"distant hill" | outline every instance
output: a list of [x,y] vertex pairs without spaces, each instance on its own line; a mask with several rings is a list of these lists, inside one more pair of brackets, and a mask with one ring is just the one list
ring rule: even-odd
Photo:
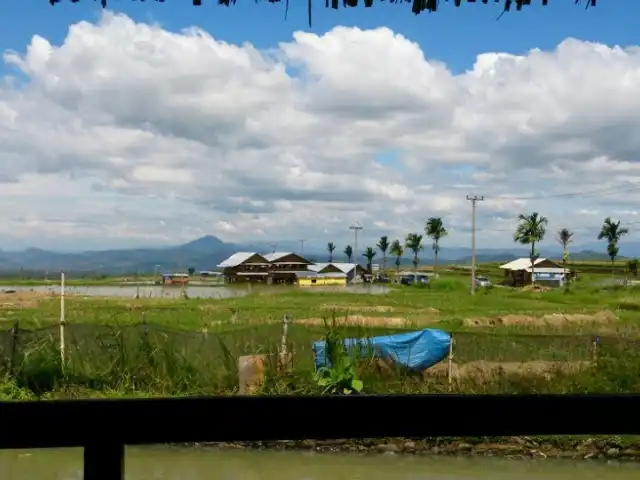
[[[596,260],[599,261],[606,260],[610,260],[610,257],[605,253],[595,251],[591,250],[582,250],[575,253],[571,254],[570,258],[573,260],[580,261]],[[622,260],[629,257],[619,256],[617,259]]]
[[22,269],[26,271],[51,272],[63,270],[67,272],[103,274],[120,274],[140,272],[153,272],[156,267],[160,271],[185,271],[191,267],[197,270],[213,269],[220,262],[237,251],[243,249],[241,246],[224,242],[213,236],[206,236],[182,245],[163,248],[149,248],[90,251],[75,253],[60,253],[37,249],[29,249],[19,252],[8,252],[0,251],[0,272],[16,272]]
[[[33,248],[18,252],[0,251],[0,273],[5,275],[14,274],[21,271],[39,273],[64,271],[70,273],[93,275],[144,273],[153,272],[155,268],[160,271],[185,271],[190,268],[198,270],[211,270],[223,260],[237,251],[255,251],[268,252],[275,248],[279,251],[299,251],[299,242],[292,241],[254,242],[246,244],[227,243],[214,236],[205,236],[184,244],[161,248],[145,248],[96,251],[87,251],[75,253],[62,253]],[[476,257],[477,263],[496,262],[506,262],[528,255],[528,248],[519,247],[511,249],[477,249]],[[461,247],[443,247],[439,256],[439,264],[471,264],[471,252],[469,248]],[[571,260],[608,260],[607,254],[596,249],[602,245],[594,245],[595,249],[574,247],[571,253]],[[324,262],[328,260],[328,254],[320,249],[305,248],[305,256],[313,261]],[[629,242],[621,246],[621,253],[627,256],[635,256],[640,254],[640,244]],[[433,252],[429,249],[422,252],[419,257],[421,265],[433,264]],[[562,255],[559,249],[541,249],[540,254],[546,257],[560,259]],[[411,265],[410,253],[407,252],[401,262],[402,267]],[[334,261],[347,261],[343,254],[335,254]],[[387,262],[389,266],[395,265],[395,258],[389,256]],[[382,257],[379,252],[373,263],[382,263]],[[360,254],[358,261],[363,264],[364,259]]]

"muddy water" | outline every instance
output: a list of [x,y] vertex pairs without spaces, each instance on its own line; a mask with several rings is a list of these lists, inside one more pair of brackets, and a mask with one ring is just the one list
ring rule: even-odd
[[[277,286],[250,286],[245,287],[239,286],[230,287],[218,286],[200,286],[190,285],[185,289],[188,296],[192,298],[205,298],[218,299],[238,297],[254,293],[268,295],[294,291],[302,291],[310,293],[337,292],[371,295],[388,293],[389,288],[385,286],[368,284],[369,285],[354,285],[343,287],[320,286],[315,287]],[[105,297],[118,297],[133,298],[137,296],[141,298],[180,298],[183,292],[182,288],[174,286],[170,287],[157,286],[107,285],[99,286],[67,286],[64,291],[69,294]],[[59,286],[3,286],[0,291],[14,290],[17,292],[28,291],[48,293],[53,292],[59,292]]]
[[[369,456],[283,452],[213,451],[202,449],[149,447],[127,449],[126,480],[390,480],[601,480],[637,480],[640,476],[640,466],[636,464],[615,464],[590,461],[538,461],[431,457]],[[36,451],[0,451],[0,479],[5,480],[80,480],[82,455],[80,450],[40,450]]]

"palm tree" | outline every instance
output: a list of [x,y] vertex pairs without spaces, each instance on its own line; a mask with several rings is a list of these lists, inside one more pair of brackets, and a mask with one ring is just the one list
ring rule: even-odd
[[540,256],[536,253],[535,246],[536,243],[542,241],[546,233],[546,227],[548,223],[547,217],[541,216],[536,211],[528,215],[520,214],[518,216],[519,223],[514,234],[514,241],[526,245],[531,244],[531,250],[530,256],[531,262],[531,281],[535,284],[535,261]]
[[566,282],[566,265],[568,261],[569,257],[568,247],[573,241],[574,232],[572,232],[565,227],[557,232],[557,241],[562,245],[563,249],[563,273]]
[[401,263],[401,259],[404,253],[403,246],[400,241],[396,239],[392,243],[390,247],[390,254],[396,257],[395,263],[396,267],[396,273],[399,273],[399,268]]
[[345,254],[348,260],[348,263],[351,263],[352,261],[353,254],[353,250],[351,246],[349,245],[347,245],[344,250],[344,254]]
[[337,246],[333,243],[335,242],[328,242],[327,246],[327,250],[329,253],[329,262],[331,263],[333,259],[333,252],[335,251],[336,247]]
[[383,258],[383,272],[386,271],[387,261],[387,252],[390,246],[387,236],[381,236],[377,244],[377,248],[382,252]]
[[417,270],[418,262],[418,254],[423,248],[422,242],[423,236],[417,233],[409,233],[405,239],[405,247],[412,251],[413,255],[413,261],[414,269]]
[[371,247],[367,247],[363,255],[367,260],[367,269],[370,273],[371,271],[373,258],[376,256],[376,251]]
[[620,221],[615,222],[608,216],[604,221],[600,232],[598,235],[598,240],[607,239],[607,251],[612,263],[612,277],[615,273],[614,262],[619,252],[618,243],[623,236],[630,232],[627,228],[620,227]]
[[444,226],[442,218],[438,217],[432,217],[427,220],[424,230],[427,236],[433,240],[433,244],[432,247],[434,251],[434,275],[437,270],[437,265],[438,255],[440,248],[439,243],[442,238],[448,235],[448,233]]

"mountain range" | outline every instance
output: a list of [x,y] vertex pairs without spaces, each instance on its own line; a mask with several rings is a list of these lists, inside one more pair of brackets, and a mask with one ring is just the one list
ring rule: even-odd
[[[0,251],[0,272],[5,275],[21,272],[53,272],[64,271],[70,273],[103,275],[112,274],[126,274],[159,271],[167,272],[182,271],[192,268],[197,270],[214,270],[216,265],[237,251],[250,251],[269,252],[275,248],[279,251],[301,251],[299,242],[284,241],[276,242],[254,242],[246,244],[227,243],[214,236],[206,236],[181,245],[159,248],[142,248],[64,253],[32,248],[21,251]],[[524,247],[507,248],[477,248],[476,257],[478,262],[506,262],[528,255],[528,249]],[[443,246],[440,251],[439,264],[469,264],[471,260],[471,249],[464,247],[449,247]],[[580,246],[574,246],[571,250],[571,258],[575,260],[608,260],[602,244],[588,244]],[[327,261],[328,253],[319,248],[308,247],[304,251],[304,256],[314,261]],[[631,257],[640,256],[640,243],[629,242],[621,246],[621,255]],[[540,254],[544,257],[559,258],[563,255],[559,248],[540,248]],[[420,262],[424,264],[433,262],[433,251],[425,245],[425,249],[420,255]],[[334,254],[334,261],[346,261],[346,259],[339,248]],[[408,252],[402,260],[402,264],[412,264]],[[376,262],[381,260],[379,252]]]

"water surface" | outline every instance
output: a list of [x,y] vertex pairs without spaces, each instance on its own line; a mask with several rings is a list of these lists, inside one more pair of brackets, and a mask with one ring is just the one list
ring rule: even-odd
[[[254,293],[259,294],[270,295],[294,291],[298,291],[311,293],[336,292],[373,295],[378,294],[384,294],[389,291],[389,287],[383,285],[369,284],[362,285],[338,286],[319,286],[305,287],[276,285],[272,286],[259,286],[253,285],[228,287],[222,286],[207,286],[189,285],[184,290],[189,297],[194,298],[203,298],[218,299],[239,297]],[[133,298],[137,296],[141,298],[180,298],[184,292],[180,286],[148,286],[118,285],[80,286],[74,285],[65,287],[65,292],[69,294],[87,296]],[[19,292],[25,291],[42,292],[59,292],[60,286],[44,285],[40,286],[3,286],[0,291],[13,290]]]
[[[444,457],[337,454],[321,454],[294,452],[215,451],[204,449],[157,447],[127,448],[126,459],[126,480],[391,480],[637,480],[640,476],[640,465],[632,463],[609,463],[594,461],[511,460],[486,458],[458,458]],[[4,480],[81,480],[82,451],[74,449],[59,450],[0,451],[0,478]]]

